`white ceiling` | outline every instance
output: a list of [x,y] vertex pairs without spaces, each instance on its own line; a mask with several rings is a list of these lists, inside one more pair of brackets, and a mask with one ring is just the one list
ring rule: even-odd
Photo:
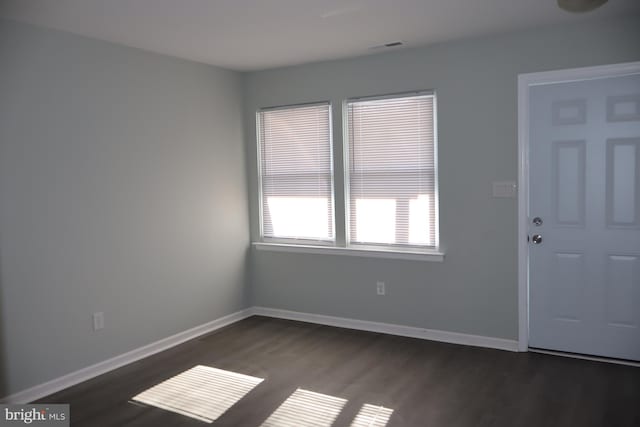
[[556,0],[0,0],[0,16],[156,52],[236,70],[256,70],[317,61],[378,53],[385,50],[370,48],[401,39],[406,45],[398,49],[420,46],[450,40],[548,25],[600,19],[640,12],[640,0],[611,0],[600,9],[586,14],[573,14],[557,9]]

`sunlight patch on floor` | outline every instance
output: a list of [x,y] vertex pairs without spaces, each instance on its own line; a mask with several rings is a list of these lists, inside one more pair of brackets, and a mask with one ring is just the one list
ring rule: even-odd
[[334,421],[340,413],[347,401],[348,400],[336,397],[313,392],[302,389],[297,389],[276,409],[262,425],[262,427],[331,427]]
[[393,412],[393,409],[383,407],[378,405],[364,404],[351,424],[351,427],[385,427],[389,421]]
[[263,379],[206,366],[198,365],[150,388],[132,398],[133,401],[156,407],[203,421],[211,423],[219,417],[254,388],[263,381]]

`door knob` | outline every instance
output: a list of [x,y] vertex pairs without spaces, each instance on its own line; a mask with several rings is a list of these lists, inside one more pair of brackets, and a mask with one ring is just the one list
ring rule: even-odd
[[534,244],[540,244],[542,241],[542,236],[539,234],[535,234],[532,236],[532,240]]

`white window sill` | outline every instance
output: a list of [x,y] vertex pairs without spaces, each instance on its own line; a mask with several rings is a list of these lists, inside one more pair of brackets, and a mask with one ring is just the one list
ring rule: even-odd
[[409,260],[437,262],[443,262],[445,255],[443,252],[432,250],[427,251],[379,248],[373,247],[366,248],[360,247],[344,247],[326,246],[304,245],[281,243],[273,243],[255,242],[251,244],[258,250],[281,252],[313,254],[322,254],[378,258]]

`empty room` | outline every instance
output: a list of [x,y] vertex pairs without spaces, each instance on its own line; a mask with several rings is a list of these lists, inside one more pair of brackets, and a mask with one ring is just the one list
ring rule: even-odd
[[639,0],[4,0],[0,2],[0,426],[195,426],[292,427],[640,426],[640,4]]

